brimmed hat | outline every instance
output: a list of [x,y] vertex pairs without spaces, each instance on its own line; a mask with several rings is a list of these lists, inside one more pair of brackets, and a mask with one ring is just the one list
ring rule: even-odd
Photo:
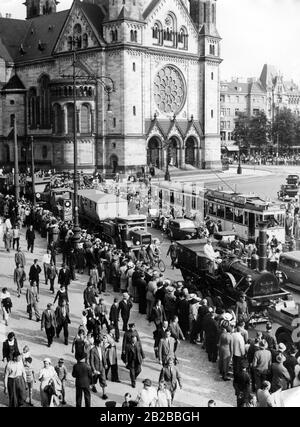
[[145,379],[143,382],[144,385],[148,386],[152,386],[152,381],[149,379]]
[[232,319],[232,315],[230,313],[226,313],[223,315],[223,319],[227,321],[231,321]]
[[279,343],[278,348],[279,351],[281,352],[285,352],[286,351],[286,347],[285,344],[281,343]]
[[42,361],[45,362],[49,362],[47,363],[51,364],[51,359],[47,357]]

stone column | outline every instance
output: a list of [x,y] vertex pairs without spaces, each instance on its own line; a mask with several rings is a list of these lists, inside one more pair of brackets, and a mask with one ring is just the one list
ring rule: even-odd
[[66,105],[63,105],[62,110],[62,126],[63,124],[62,129],[63,127],[62,132],[63,134],[67,134],[68,132],[68,121]]
[[76,110],[76,114],[77,120],[76,118],[77,124],[77,133],[81,133],[81,128],[80,113],[80,108],[77,107]]
[[91,109],[90,116],[90,127],[91,133],[95,133],[95,110],[93,109]]

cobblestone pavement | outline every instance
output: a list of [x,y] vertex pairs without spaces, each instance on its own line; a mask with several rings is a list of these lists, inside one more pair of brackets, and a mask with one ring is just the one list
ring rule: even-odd
[[[37,378],[39,370],[42,366],[42,360],[47,356],[51,358],[53,364],[57,363],[58,358],[63,357],[69,374],[66,389],[67,406],[75,406],[75,387],[71,373],[74,362],[74,357],[71,352],[71,343],[80,323],[83,300],[82,294],[87,280],[87,275],[78,275],[78,280],[71,283],[69,291],[71,318],[69,345],[65,346],[62,338],[56,339],[50,349],[48,348],[45,333],[40,330],[40,323],[28,319],[26,312],[26,306],[25,293],[28,282],[26,282],[21,298],[17,298],[16,288],[13,283],[14,251],[9,253],[5,252],[2,245],[0,252],[0,288],[7,286],[11,294],[13,304],[12,315],[7,328],[2,320],[0,324],[0,337],[2,343],[8,332],[15,331],[21,352],[25,344],[29,345],[33,359],[33,367]],[[177,391],[174,404],[178,407],[200,407],[207,406],[208,399],[213,399],[217,402],[217,406],[235,406],[235,399],[232,384],[223,382],[218,374],[217,365],[209,363],[205,352],[200,345],[193,345],[185,342],[180,344],[178,352],[179,366],[183,381],[183,389]],[[118,347],[120,384],[108,381],[107,393],[109,400],[116,400],[118,407],[123,401],[123,395],[129,391],[134,399],[142,386],[142,379],[149,378],[157,385],[160,370],[160,366],[154,358],[153,345],[153,325],[149,325],[145,317],[138,313],[138,308],[135,303],[130,320],[135,321],[141,337],[146,357],[141,374],[138,380],[136,389],[131,389],[129,374],[120,358],[122,335]],[[26,256],[26,269],[27,275],[34,258],[38,258],[41,266],[42,255],[45,251],[46,241],[37,234],[36,245],[34,254],[27,254],[23,230],[21,241],[21,246]],[[53,297],[45,283],[41,272],[39,311],[45,309],[47,302],[53,302]],[[3,391],[3,378],[4,362],[0,364],[0,406],[7,406],[8,400]],[[168,266],[165,277],[180,281],[181,277],[179,270],[173,270]],[[92,406],[101,407],[105,406],[100,393],[96,394],[92,393]],[[40,406],[39,383],[34,384],[33,400],[34,406]],[[163,257],[168,249],[169,241],[162,238],[158,231],[154,231],[155,235],[161,238]],[[116,294],[109,290],[104,297],[109,307]],[[169,259],[165,263],[170,264]]]

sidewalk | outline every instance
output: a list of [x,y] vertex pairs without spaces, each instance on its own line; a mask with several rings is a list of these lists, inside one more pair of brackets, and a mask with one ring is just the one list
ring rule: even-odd
[[[71,375],[73,366],[75,362],[74,356],[71,352],[71,344],[81,321],[81,314],[83,307],[83,299],[82,294],[88,279],[87,275],[78,275],[78,280],[71,283],[69,291],[71,320],[71,324],[69,328],[69,346],[64,345],[62,335],[59,340],[55,338],[52,346],[48,349],[45,332],[40,331],[40,323],[29,320],[26,311],[26,304],[25,293],[28,282],[26,282],[20,299],[16,297],[16,288],[13,282],[14,252],[6,253],[1,245],[0,252],[0,288],[7,286],[11,294],[13,306],[11,319],[7,328],[1,319],[0,326],[0,333],[3,342],[8,332],[15,331],[21,353],[25,344],[29,345],[33,361],[33,367],[38,382],[34,384],[33,399],[34,406],[40,406],[40,400],[38,374],[42,366],[42,362],[45,357],[50,357],[54,366],[57,362],[58,358],[63,357],[68,371],[68,380],[66,386],[66,396],[67,406],[75,406],[75,388],[73,379]],[[178,353],[179,363],[179,369],[182,375],[183,390],[177,390],[174,405],[178,407],[206,407],[208,399],[213,399],[217,402],[217,406],[235,406],[234,390],[231,383],[224,383],[219,377],[216,364],[209,363],[206,354],[200,346],[187,343],[181,343]],[[161,367],[154,358],[153,345],[153,325],[148,323],[144,316],[138,313],[138,305],[134,304],[130,320],[135,321],[143,344],[143,348],[146,356],[141,374],[138,380],[136,389],[131,389],[129,374],[120,358],[123,332],[121,332],[121,338],[117,346],[119,365],[119,375],[122,383],[107,382],[108,386],[107,390],[108,400],[116,400],[118,407],[123,401],[123,397],[126,392],[130,392],[134,400],[141,388],[143,379],[150,378],[157,385],[159,374]],[[38,258],[41,266],[42,257],[45,251],[46,241],[37,234],[34,254],[28,253],[25,249],[27,275],[34,258]],[[54,298],[44,283],[43,272],[40,276],[40,299],[39,306],[40,312],[45,309],[48,302],[53,302]],[[8,403],[8,398],[3,392],[3,377],[4,363],[0,364],[0,406],[5,407]],[[104,407],[106,402],[101,399],[101,393],[92,393],[92,407]],[[181,277],[179,270],[170,270],[169,258],[165,263],[169,266],[165,276],[179,281]],[[115,296],[121,298],[120,294],[114,294],[110,288],[104,296],[107,307],[111,305]],[[26,249],[23,229],[21,240],[21,248]],[[163,254],[167,251],[169,242],[163,241]],[[58,269],[61,265],[61,256],[60,255],[57,263]],[[57,283],[54,289],[58,289]]]

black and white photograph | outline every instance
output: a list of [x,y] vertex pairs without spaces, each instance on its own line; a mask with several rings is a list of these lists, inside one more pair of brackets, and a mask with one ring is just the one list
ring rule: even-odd
[[0,297],[2,317],[0,321],[0,407],[81,407],[98,408],[97,422],[131,424],[138,422],[201,422],[199,408],[300,407],[300,56],[296,46],[300,38],[300,0],[33,0],[0,0]]

